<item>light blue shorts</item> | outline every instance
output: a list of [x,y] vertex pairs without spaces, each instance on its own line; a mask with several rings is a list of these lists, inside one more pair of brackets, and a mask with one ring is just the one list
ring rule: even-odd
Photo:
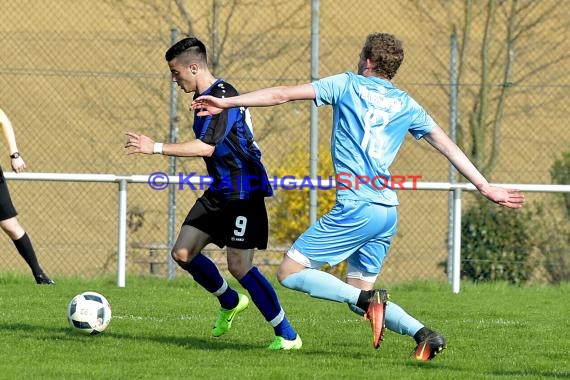
[[292,249],[288,255],[298,262],[296,257],[291,254],[294,249],[311,261],[311,263],[300,263],[313,268],[316,264],[324,265],[326,263],[333,266],[345,260],[355,269],[372,274],[379,274],[383,263],[389,249],[392,237],[397,232],[397,206],[388,206],[361,201],[345,200],[337,202],[330,212],[320,218],[294,242]]

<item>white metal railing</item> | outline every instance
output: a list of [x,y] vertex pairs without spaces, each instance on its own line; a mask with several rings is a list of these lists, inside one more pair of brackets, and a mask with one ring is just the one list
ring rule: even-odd
[[[118,184],[118,229],[117,252],[117,286],[126,287],[126,260],[128,183],[149,183],[149,178],[153,175],[130,175],[75,173],[22,173],[4,172],[5,177],[10,180],[37,181],[84,182],[102,182]],[[453,224],[452,287],[452,291],[457,294],[460,289],[460,264],[462,191],[477,191],[472,184],[463,183],[423,182],[402,182],[400,189],[405,190],[425,190],[448,191],[453,192]],[[509,188],[515,188],[525,192],[555,192],[570,193],[570,185],[520,184],[494,184]],[[197,176],[186,179],[180,176],[169,176],[165,175],[152,178],[153,184],[162,183],[181,184],[181,178],[194,184],[205,183],[204,178]],[[303,179],[279,179],[278,183],[288,186],[299,186],[303,184],[307,187],[307,178]],[[315,179],[311,182],[323,187],[336,186],[334,181],[319,179]]]

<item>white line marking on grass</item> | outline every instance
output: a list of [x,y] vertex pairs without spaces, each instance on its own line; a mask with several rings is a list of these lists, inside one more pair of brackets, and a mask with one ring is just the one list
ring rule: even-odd
[[152,316],[141,316],[129,314],[130,315],[113,315],[112,318],[119,320],[135,320],[146,321],[163,322],[167,321],[180,320],[184,321],[189,320],[205,320],[205,317],[199,317],[186,315],[170,316],[164,316],[160,317]]

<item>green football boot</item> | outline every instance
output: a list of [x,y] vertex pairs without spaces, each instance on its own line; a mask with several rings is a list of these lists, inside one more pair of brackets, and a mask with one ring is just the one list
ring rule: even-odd
[[249,304],[249,299],[246,295],[240,294],[238,295],[239,299],[238,304],[235,308],[228,310],[221,308],[217,319],[212,330],[212,335],[215,337],[219,337],[224,334],[228,332],[231,328],[233,320],[235,316],[247,308]]
[[296,350],[302,348],[302,341],[298,333],[294,340],[287,340],[280,336],[276,336],[273,342],[269,345],[268,350]]

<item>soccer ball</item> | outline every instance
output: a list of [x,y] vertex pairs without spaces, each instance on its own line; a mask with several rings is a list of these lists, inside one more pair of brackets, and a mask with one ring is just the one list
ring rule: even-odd
[[67,315],[71,328],[85,335],[95,335],[103,332],[107,327],[111,320],[111,307],[107,299],[102,295],[98,293],[89,291],[78,294],[70,301],[67,311]]

